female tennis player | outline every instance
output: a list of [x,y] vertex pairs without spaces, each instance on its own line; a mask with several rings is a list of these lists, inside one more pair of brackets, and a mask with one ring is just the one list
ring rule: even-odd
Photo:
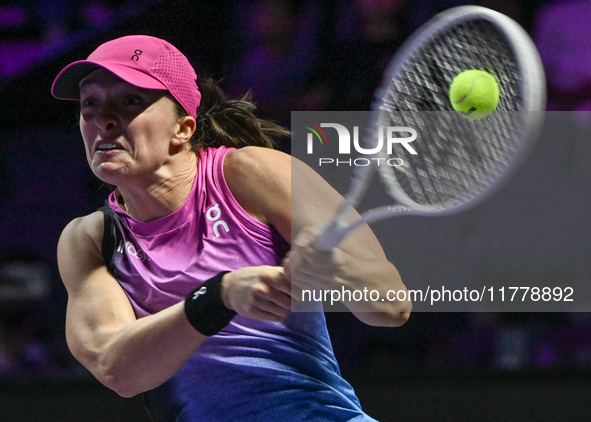
[[[128,36],[103,43],[85,60],[72,63],[60,72],[51,88],[55,98],[80,101],[80,128],[89,165],[98,178],[115,187],[102,209],[72,221],[62,232],[58,246],[58,264],[68,295],[66,334],[71,353],[101,382],[125,398],[141,394],[154,421],[374,421],[363,412],[351,386],[343,380],[334,357],[322,312],[291,312],[292,293],[303,287],[391,290],[405,289],[394,266],[388,261],[368,226],[361,229],[328,254],[315,251],[310,245],[311,236],[332,214],[342,198],[314,173],[297,162],[298,182],[308,186],[305,203],[291,203],[292,157],[271,148],[273,137],[287,134],[282,128],[254,117],[254,106],[246,99],[229,101],[213,83],[199,81],[187,58],[167,41],[147,36]],[[370,325],[399,326],[407,320],[411,305],[405,302],[377,302],[358,307],[345,303],[359,319]],[[292,234],[298,238],[290,249]]]

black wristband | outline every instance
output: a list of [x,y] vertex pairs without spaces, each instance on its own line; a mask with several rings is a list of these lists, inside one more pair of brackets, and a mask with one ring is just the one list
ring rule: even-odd
[[209,336],[215,335],[228,324],[237,313],[225,306],[221,297],[221,281],[223,276],[230,271],[223,271],[205,282],[200,286],[189,293],[186,298],[184,308],[187,319],[192,326],[199,332],[204,335]]

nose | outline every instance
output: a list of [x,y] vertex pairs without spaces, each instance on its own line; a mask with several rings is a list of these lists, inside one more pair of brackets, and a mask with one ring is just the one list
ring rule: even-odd
[[100,107],[95,117],[95,121],[100,130],[107,131],[111,131],[115,129],[118,125],[119,121],[118,115],[116,111],[110,102],[104,102]]

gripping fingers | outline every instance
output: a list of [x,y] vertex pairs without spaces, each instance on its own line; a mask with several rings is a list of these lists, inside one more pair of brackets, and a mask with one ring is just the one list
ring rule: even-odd
[[263,278],[263,284],[259,285],[253,292],[252,301],[253,306],[252,311],[275,316],[280,319],[284,317],[290,312],[291,306],[291,296],[283,290],[286,288],[284,280],[270,280]]
[[255,296],[249,311],[251,318],[264,320],[279,321],[288,315],[290,311],[290,306],[285,307],[283,304],[279,304],[271,300],[269,300],[265,297],[257,297]]
[[290,284],[280,267],[261,266],[263,267],[246,267],[228,274],[224,287],[227,306],[233,309],[241,315],[253,319],[277,321],[286,316],[290,311],[291,300],[288,292]]

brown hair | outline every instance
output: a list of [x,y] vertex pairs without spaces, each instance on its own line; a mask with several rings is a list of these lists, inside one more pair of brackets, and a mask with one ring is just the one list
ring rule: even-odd
[[[211,79],[207,79],[197,82],[202,95],[200,107],[197,112],[197,125],[196,130],[191,139],[190,143],[194,151],[209,147],[217,147],[222,146],[240,148],[246,146],[257,146],[273,148],[275,139],[288,136],[290,132],[281,126],[272,122],[258,118],[255,114],[257,109],[253,103],[250,93],[245,94],[242,98],[236,100],[228,99],[226,95],[216,82]],[[179,117],[187,116],[186,111],[177,103],[176,112]]]

